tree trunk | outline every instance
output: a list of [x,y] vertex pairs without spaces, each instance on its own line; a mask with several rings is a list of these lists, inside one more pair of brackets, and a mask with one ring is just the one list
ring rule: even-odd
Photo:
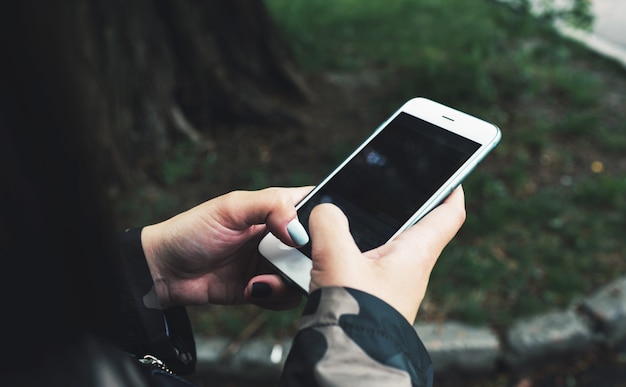
[[91,117],[92,127],[84,128],[97,134],[101,149],[97,159],[114,173],[108,177],[115,183],[126,185],[146,177],[149,170],[177,136],[184,135],[200,142],[222,122],[230,120],[264,122],[294,119],[288,112],[288,101],[308,99],[308,92],[262,1],[258,0],[179,0],[175,1],[159,0],[70,0],[58,5],[59,25],[64,25],[64,41],[70,69],[79,81],[84,107]]

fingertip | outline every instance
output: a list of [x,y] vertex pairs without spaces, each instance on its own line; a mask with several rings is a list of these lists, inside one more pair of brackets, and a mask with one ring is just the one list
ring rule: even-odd
[[460,225],[461,225],[465,222],[467,214],[466,213],[465,200],[463,187],[460,184],[453,192],[450,196],[449,201],[447,204],[451,204],[456,212],[456,217]]
[[297,214],[295,206],[299,196],[305,192],[301,189],[271,188],[264,190],[264,194],[269,196],[269,199],[271,208],[266,217],[265,223],[270,232],[284,243],[293,246],[297,246],[308,237],[304,228],[300,229],[298,227],[299,222],[297,219]]
[[314,207],[312,211],[311,211],[309,223],[326,222],[334,222],[347,223],[347,219],[345,215],[341,209],[337,206],[331,203],[323,203]]
[[[447,197],[445,201],[435,208],[406,232],[398,238],[411,240],[416,243],[424,243],[424,237],[429,236],[427,239],[434,243],[441,251],[457,233],[465,222],[466,218],[466,213],[463,188],[459,186]],[[420,236],[419,238],[413,237],[416,235]]]
[[307,244],[310,240],[305,228],[304,227],[297,218],[295,218],[287,224],[287,231],[292,240],[296,246],[303,246]]
[[245,298],[252,304],[266,309],[277,310],[283,310],[295,308],[301,303],[302,296],[299,291],[290,287],[277,275],[269,274],[255,276],[249,281],[248,285],[244,291]]
[[287,286],[277,274],[262,274],[254,277],[250,280],[244,292],[247,299],[266,299],[271,297],[280,296],[285,293]]
[[462,185],[460,185],[456,188],[454,189],[450,196],[455,198],[464,202],[464,190]]
[[264,299],[269,297],[272,295],[273,291],[272,287],[268,284],[263,282],[255,282],[251,284],[250,295],[250,299]]
[[[309,227],[312,243],[312,251],[314,263],[328,260],[334,261],[331,257],[340,256],[348,256],[360,252],[351,233],[348,219],[341,209],[335,205],[328,203],[324,203],[316,206],[311,212],[309,222]],[[348,261],[348,258],[336,262]]]
[[288,188],[270,188],[265,190],[265,194],[270,195],[274,201],[273,208],[266,220],[266,224],[270,232],[285,244],[293,246],[301,246],[306,245],[309,241],[309,236],[305,228],[300,222],[297,217],[296,204],[300,201],[310,192],[313,187],[307,186],[302,187]]

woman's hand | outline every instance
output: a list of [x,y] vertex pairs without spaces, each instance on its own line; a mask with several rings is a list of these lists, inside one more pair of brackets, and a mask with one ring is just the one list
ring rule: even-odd
[[285,309],[297,306],[300,302],[301,296],[296,290],[288,287],[277,274],[262,274],[273,272],[257,251],[258,244],[267,229],[287,245],[295,245],[287,230],[287,225],[296,218],[295,204],[310,191],[310,187],[296,188],[272,188],[253,192],[237,191],[212,199],[166,221],[144,228],[142,232],[142,243],[162,308],[177,305],[204,304],[236,304],[248,301],[269,309]]
[[311,274],[310,291],[323,287],[340,286],[358,289],[382,299],[401,313],[410,323],[414,322],[417,312],[425,294],[431,272],[441,252],[461,227],[465,219],[464,194],[460,186],[441,204],[412,227],[387,244],[361,254],[349,231],[348,221],[340,209],[331,204],[318,205],[312,212],[310,218],[310,229],[312,244],[313,266]]

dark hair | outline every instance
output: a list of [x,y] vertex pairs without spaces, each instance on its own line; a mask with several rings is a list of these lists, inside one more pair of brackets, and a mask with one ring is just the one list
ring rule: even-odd
[[71,47],[66,47],[63,26],[56,25],[59,4],[54,2],[15,1],[0,5],[0,48],[3,58],[0,67],[0,166],[2,185],[0,224],[0,240],[3,310],[2,347],[9,366],[26,366],[43,354],[36,351],[58,350],[87,332],[102,335],[112,334],[116,300],[109,293],[113,281],[107,237],[110,233],[103,188],[98,186],[98,174],[90,157],[96,145],[95,132],[91,134],[76,78],[66,70],[65,61],[71,59]]

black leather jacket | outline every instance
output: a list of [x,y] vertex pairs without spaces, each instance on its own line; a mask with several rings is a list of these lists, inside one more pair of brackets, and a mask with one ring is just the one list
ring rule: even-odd
[[[121,328],[114,343],[88,335],[71,340],[65,347],[51,352],[27,373],[12,375],[8,385],[37,385],[92,386],[188,386],[193,385],[179,375],[194,373],[196,354],[192,330],[184,308],[179,307],[163,310],[149,308],[151,297],[155,297],[153,285],[141,245],[140,229],[133,229],[120,234],[118,240],[119,255],[117,288],[120,294],[119,324]],[[335,287],[316,290],[307,299],[300,326],[285,364],[280,386],[432,386],[433,372],[429,356],[412,326],[395,310],[380,299],[354,289]]]

